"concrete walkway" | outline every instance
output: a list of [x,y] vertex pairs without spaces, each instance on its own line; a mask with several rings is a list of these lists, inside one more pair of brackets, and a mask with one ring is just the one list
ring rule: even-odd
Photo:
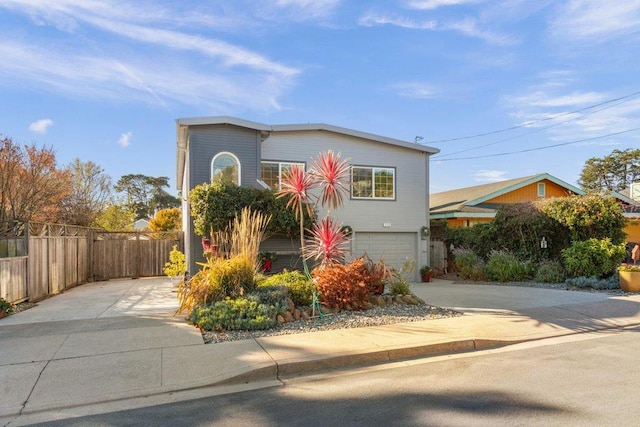
[[0,320],[0,425],[19,425],[24,416],[53,410],[61,417],[72,416],[75,408],[105,402],[124,401],[205,387],[279,380],[288,376],[325,369],[402,360],[415,357],[492,348],[508,344],[594,331],[615,331],[640,324],[640,296],[613,296],[609,294],[484,285],[463,285],[441,280],[412,286],[414,293],[432,305],[456,308],[466,314],[460,317],[383,326],[278,336],[208,345],[204,345],[200,332],[187,324],[181,316],[172,316],[177,307],[175,288],[166,278],[100,282],[83,285],[41,302],[36,307]]

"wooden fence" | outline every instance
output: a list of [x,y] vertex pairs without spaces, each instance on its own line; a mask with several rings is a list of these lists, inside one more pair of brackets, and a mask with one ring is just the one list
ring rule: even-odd
[[93,236],[92,260],[94,280],[107,280],[113,278],[158,276],[163,275],[163,268],[168,259],[169,252],[175,244],[178,248],[183,248],[182,236],[180,232],[95,232]]
[[0,297],[12,303],[29,300],[36,301],[89,281],[131,277],[158,276],[163,274],[162,269],[174,244],[183,251],[182,232],[133,232],[109,233],[82,227],[49,224],[29,223],[26,227],[10,229],[0,227]]

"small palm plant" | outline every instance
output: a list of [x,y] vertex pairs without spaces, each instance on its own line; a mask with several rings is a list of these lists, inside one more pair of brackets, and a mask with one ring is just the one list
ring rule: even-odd
[[309,250],[307,253],[307,258],[314,258],[321,261],[320,266],[323,267],[338,262],[343,262],[348,251],[348,239],[341,225],[336,223],[331,217],[327,216],[318,223],[315,223],[310,231],[311,236],[309,240]]
[[[293,209],[300,224],[301,251],[305,273],[310,277],[306,260],[316,256],[321,252],[330,255],[335,252],[334,248],[326,252],[328,242],[321,243],[321,240],[326,238],[332,240],[339,237],[346,242],[347,236],[341,230],[332,238],[327,227],[332,230],[335,228],[333,222],[328,223],[324,220],[311,231],[313,252],[309,256],[305,250],[305,246],[303,218],[305,207],[308,214],[312,215],[312,189],[319,187],[321,191],[320,203],[329,209],[335,209],[342,206],[344,194],[348,191],[348,183],[349,169],[348,160],[341,160],[339,155],[330,150],[326,154],[320,153],[316,161],[312,161],[311,171],[305,171],[302,167],[295,165],[285,173],[281,182],[281,189],[277,192],[277,197],[290,197],[287,206]],[[335,248],[335,242],[329,245]]]
[[315,172],[314,177],[314,182],[318,183],[321,187],[321,204],[331,209],[336,209],[342,206],[344,194],[349,191],[348,187],[349,183],[347,180],[350,170],[348,160],[340,161],[340,153],[336,154],[330,149],[326,154],[322,153],[319,154],[317,160],[312,164],[312,168]]

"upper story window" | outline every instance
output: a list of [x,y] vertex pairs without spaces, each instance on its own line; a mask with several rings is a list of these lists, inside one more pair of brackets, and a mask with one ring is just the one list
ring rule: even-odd
[[231,183],[237,185],[241,185],[241,166],[237,157],[233,154],[229,152],[222,152],[215,155],[211,164],[211,178],[212,182],[220,182]]
[[395,168],[383,167],[352,166],[351,182],[351,196],[355,199],[378,199],[391,200],[395,199]]
[[540,197],[545,197],[546,193],[546,187],[545,183],[538,183],[537,186],[537,196]]
[[282,179],[285,173],[295,165],[304,169],[305,165],[304,163],[282,162],[266,161],[261,162],[261,180],[273,189],[279,189],[281,186]]

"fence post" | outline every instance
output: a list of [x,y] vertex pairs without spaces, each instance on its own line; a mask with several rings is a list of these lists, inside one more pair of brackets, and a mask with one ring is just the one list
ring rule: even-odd
[[87,236],[87,267],[88,271],[87,272],[87,282],[94,282],[94,267],[93,262],[94,264],[93,258],[94,234],[95,230],[91,228],[92,229],[88,229]]
[[136,232],[136,246],[135,244],[136,256],[135,276],[134,278],[136,279],[140,277],[141,270],[142,256],[141,243],[140,236],[141,232]]

